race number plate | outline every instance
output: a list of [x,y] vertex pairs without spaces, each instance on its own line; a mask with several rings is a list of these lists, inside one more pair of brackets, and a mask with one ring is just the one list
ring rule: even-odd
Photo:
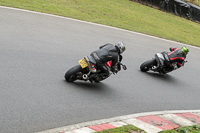
[[80,61],[79,59],[79,63],[83,69],[84,68],[88,66],[88,65],[85,59],[83,57]]

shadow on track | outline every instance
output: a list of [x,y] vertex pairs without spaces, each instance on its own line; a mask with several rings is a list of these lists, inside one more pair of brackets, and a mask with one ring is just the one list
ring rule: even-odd
[[162,74],[151,72],[141,72],[147,75],[152,78],[165,81],[170,82],[175,82],[173,83],[177,82],[177,79],[172,76],[173,75],[166,74]]
[[70,87],[77,88],[85,90],[98,91],[104,91],[110,89],[112,88],[110,86],[105,84],[101,82],[97,83],[93,83],[87,82],[77,81],[70,83],[65,81],[65,83],[69,85]]
[[91,84],[93,83],[88,82],[76,81],[72,83],[69,83],[65,81],[65,83],[68,85],[65,87],[72,89],[77,91],[75,92],[82,93],[80,94],[84,95],[88,96],[89,94],[89,97],[104,98],[111,98],[111,97],[116,95],[116,89],[112,87],[112,85],[107,84],[103,82],[95,83]]

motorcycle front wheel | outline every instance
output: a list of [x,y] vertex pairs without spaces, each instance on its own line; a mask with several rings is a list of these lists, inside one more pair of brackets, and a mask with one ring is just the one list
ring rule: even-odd
[[76,80],[77,80],[77,76],[78,72],[81,72],[82,70],[82,69],[80,65],[77,65],[68,70],[65,74],[65,80],[68,82],[72,82]]
[[156,59],[153,59],[146,61],[142,64],[141,64],[140,68],[142,72],[146,72],[150,70],[149,69],[153,66],[156,65]]

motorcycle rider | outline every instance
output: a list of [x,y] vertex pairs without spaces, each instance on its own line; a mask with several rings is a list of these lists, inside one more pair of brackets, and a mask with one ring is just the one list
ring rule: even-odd
[[[122,58],[122,55],[121,55],[125,50],[126,49],[124,44],[123,42],[119,42],[115,45],[108,43],[104,45],[99,47],[99,49],[95,51],[90,54],[95,60],[97,65],[97,69],[101,70],[100,76],[101,74],[101,76],[105,76],[109,75],[109,71],[105,64],[106,62],[110,61],[112,62],[111,66],[111,70],[114,74],[118,72],[118,71],[122,69],[121,68],[119,62],[121,62]],[[96,78],[97,75],[93,74],[91,78]]]
[[185,61],[184,61],[186,57],[187,53],[188,55],[189,49],[185,46],[183,46],[183,47],[179,49],[180,48],[172,48],[172,47],[168,49],[172,52],[167,52],[167,54],[169,58],[169,60],[165,62],[168,67],[169,65],[169,69],[174,70],[178,69],[179,68],[184,65]]

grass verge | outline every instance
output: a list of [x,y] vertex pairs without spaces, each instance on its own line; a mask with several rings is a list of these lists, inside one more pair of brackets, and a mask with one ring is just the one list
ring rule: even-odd
[[[98,132],[95,133],[146,133],[145,131],[138,128],[132,125],[126,125],[124,126],[112,129],[105,130]],[[171,130],[165,130],[158,133],[200,133],[200,125],[195,125],[193,126],[187,126],[181,127]]]
[[187,1],[194,4],[198,6],[200,6],[200,0],[185,0]]
[[200,24],[196,23],[174,15],[155,9],[127,0],[0,0],[0,5],[19,8],[58,15],[77,19],[111,26],[120,28],[151,35],[176,41],[184,43],[193,45],[200,46]]
[[200,125],[195,125],[193,126],[189,126],[181,127],[171,130],[165,130],[158,133],[200,133]]
[[132,125],[126,125],[124,126],[112,129],[105,130],[98,132],[95,133],[146,133],[146,132]]

